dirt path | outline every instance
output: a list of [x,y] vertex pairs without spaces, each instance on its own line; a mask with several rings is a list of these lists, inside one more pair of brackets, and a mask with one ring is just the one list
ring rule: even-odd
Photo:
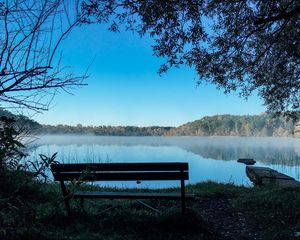
[[261,239],[259,236],[259,230],[255,223],[248,218],[243,212],[239,212],[232,208],[228,199],[224,198],[216,198],[205,201],[200,201],[198,206],[202,213],[202,215],[209,223],[212,229],[210,230],[216,234],[218,239],[227,240],[257,240]]

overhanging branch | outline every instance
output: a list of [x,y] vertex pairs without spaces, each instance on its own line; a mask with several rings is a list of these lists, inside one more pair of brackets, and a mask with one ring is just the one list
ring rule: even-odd
[[300,14],[300,5],[299,5],[292,10],[288,12],[284,12],[284,13],[273,16],[268,17],[264,18],[259,18],[256,20],[254,22],[255,25],[265,24],[268,23],[278,21],[285,19],[289,19],[299,14]]

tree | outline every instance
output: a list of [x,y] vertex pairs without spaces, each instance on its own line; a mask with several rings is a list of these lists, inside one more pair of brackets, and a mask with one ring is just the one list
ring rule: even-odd
[[153,48],[154,56],[163,57],[167,59],[166,63],[160,67],[159,73],[163,73],[171,67],[185,64],[195,69],[199,76],[199,83],[206,81],[216,84],[220,88],[224,89],[226,93],[237,90],[241,96],[246,98],[254,91],[258,91],[269,111],[282,113],[281,112],[298,114],[300,109],[300,98],[299,94],[300,82],[300,4],[298,0],[277,0],[273,1],[249,0],[183,0],[163,0],[90,0],[84,2],[82,6],[87,15],[86,22],[110,22],[110,29],[116,32],[121,24],[125,24],[126,28],[137,32],[142,36],[148,33],[154,38],[155,44]]
[[[84,16],[80,11],[78,2],[70,4],[64,0],[8,0],[0,2],[0,84],[0,102],[2,106],[7,107],[7,104],[11,104],[15,107],[22,107],[35,110],[47,110],[50,102],[55,94],[61,89],[66,91],[75,86],[81,86],[87,75],[79,76],[74,76],[73,72],[68,72],[66,68],[60,66],[61,55],[57,56],[59,47],[64,39],[72,29],[80,24]],[[72,6],[76,9],[71,11]]]
[[[50,103],[56,93],[60,90],[68,91],[74,87],[84,85],[83,81],[87,77],[86,74],[80,76],[76,76],[65,67],[60,65],[62,55],[58,54],[60,45],[72,29],[81,24],[85,16],[80,10],[79,2],[75,1],[70,3],[66,0],[10,0],[0,1],[0,101],[1,109],[9,107],[24,108],[38,111],[47,110]],[[26,155],[25,147],[21,141],[28,128],[33,126],[26,126],[27,118],[19,119],[12,117],[2,117],[0,120],[0,170],[11,169],[18,169],[21,161]],[[54,161],[55,156],[48,159],[41,157],[41,162],[31,162],[33,167],[37,170],[37,175],[41,174],[41,170],[52,161]],[[21,123],[24,126],[17,126]],[[24,166],[26,169],[26,162]]]

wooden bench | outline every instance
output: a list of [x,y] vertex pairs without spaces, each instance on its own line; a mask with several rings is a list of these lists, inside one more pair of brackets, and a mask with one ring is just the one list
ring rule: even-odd
[[[188,167],[188,163],[172,162],[165,162],[161,163],[101,163],[97,164],[93,163],[67,164],[52,164],[51,169],[55,180],[60,182],[67,212],[70,216],[71,211],[69,201],[72,198],[78,198],[82,200],[85,198],[122,199],[158,199],[181,200],[181,205],[182,213],[185,213],[185,205],[186,199],[190,199],[194,198],[194,194],[186,194],[184,181],[189,179]],[[72,193],[66,188],[65,181],[74,181],[72,180],[89,181],[139,181],[162,180],[180,180],[180,193],[158,193],[150,192],[152,193],[140,192],[110,192],[88,191],[75,191]]]

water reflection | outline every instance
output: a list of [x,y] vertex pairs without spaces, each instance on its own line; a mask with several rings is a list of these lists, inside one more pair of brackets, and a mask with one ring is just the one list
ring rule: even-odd
[[[67,163],[77,162],[164,162],[168,161],[189,162],[190,172],[190,183],[194,183],[209,180],[220,182],[249,185],[251,185],[245,173],[245,165],[236,162],[237,158],[253,158],[258,161],[256,165],[261,166],[268,166],[289,175],[299,179],[300,140],[291,138],[253,138],[231,137],[107,137],[85,136],[44,136],[34,143],[30,145],[32,147],[31,158],[37,158],[40,153],[48,155],[58,152],[58,161]],[[177,183],[172,182],[162,183],[144,182],[141,187],[165,187],[176,186]],[[125,186],[131,186],[127,182]],[[133,187],[137,186],[133,183]]]
[[108,137],[86,136],[56,136],[50,135],[41,137],[31,146],[36,148],[42,145],[55,145],[59,146],[70,145],[74,145],[78,147],[85,146],[101,145],[106,146],[114,145],[119,146],[175,146],[187,151],[198,155],[202,157],[217,160],[235,160],[239,158],[252,158],[263,163],[268,164],[294,166],[300,166],[300,139],[296,138],[261,138],[239,137]]

